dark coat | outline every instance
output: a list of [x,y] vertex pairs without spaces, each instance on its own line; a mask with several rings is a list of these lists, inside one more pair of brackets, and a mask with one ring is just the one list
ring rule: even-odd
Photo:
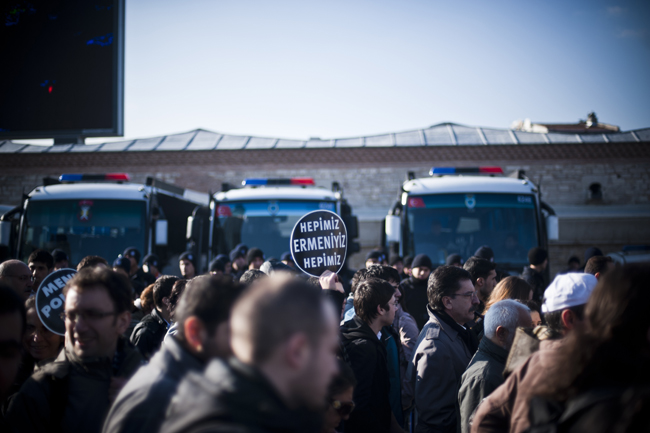
[[491,393],[505,381],[503,373],[508,355],[508,351],[494,343],[485,336],[481,341],[477,352],[472,359],[466,371],[462,376],[458,398],[460,409],[460,415],[461,433],[469,433],[469,421],[470,417],[480,402]]
[[391,410],[389,398],[390,384],[386,347],[384,341],[380,340],[370,327],[357,316],[342,325],[341,338],[357,381],[357,385],[354,390],[354,400],[356,407],[345,424],[345,433],[362,432],[388,432],[391,424]]
[[182,381],[168,408],[167,417],[161,428],[160,433],[182,432],[186,433],[199,432],[264,432],[303,433],[318,432],[320,425],[319,419],[313,414],[303,410],[290,410],[284,403],[271,383],[259,371],[232,358],[228,361],[217,359],[212,360],[203,373],[189,372]]
[[404,297],[404,303],[405,309],[415,320],[419,330],[422,330],[429,319],[427,311],[428,298],[427,295],[427,289],[428,281],[416,279],[412,276],[400,283],[400,288],[401,292]]
[[156,279],[153,275],[145,272],[142,268],[138,268],[135,274],[131,275],[131,282],[134,290],[138,297],[144,289],[149,285],[154,283]]
[[409,372],[414,382],[414,394],[415,406],[418,412],[418,421],[415,433],[432,432],[456,432],[458,420],[458,391],[461,377],[470,361],[473,355],[468,349],[459,333],[437,316],[439,314],[428,308],[429,320],[420,334],[411,366]]
[[544,292],[548,284],[547,283],[543,275],[535,270],[527,266],[524,268],[522,273],[520,277],[530,284],[533,289],[533,298],[540,303],[543,299]]
[[55,361],[45,366],[25,382],[18,394],[12,399],[7,412],[7,422],[17,432],[75,432],[92,433],[101,431],[103,422],[109,410],[109,386],[113,377],[130,377],[141,364],[142,359],[138,351],[125,340],[120,339],[118,344],[119,364],[115,372],[114,367],[115,359],[103,358],[79,359],[72,350],[67,348],[62,351]]
[[155,354],[148,365],[141,367],[120,392],[109,413],[103,429],[103,433],[134,432],[157,432],[164,420],[167,407],[181,380],[190,371],[201,371],[205,364],[189,352],[172,336],[163,345],[160,351]]
[[131,343],[139,349],[143,357],[148,360],[158,351],[165,336],[168,328],[167,324],[155,307],[150,314],[144,317],[135,327],[130,339]]

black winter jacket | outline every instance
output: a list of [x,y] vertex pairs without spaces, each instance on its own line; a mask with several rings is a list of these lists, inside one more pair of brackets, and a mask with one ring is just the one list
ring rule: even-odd
[[414,318],[420,332],[429,319],[427,309],[428,300],[427,291],[428,280],[423,280],[417,279],[412,276],[400,283],[400,288],[404,301],[405,310]]
[[151,314],[144,316],[142,320],[136,325],[130,338],[131,343],[139,349],[143,357],[148,360],[158,351],[166,334],[168,328],[167,324],[158,311],[154,308]]
[[345,423],[345,433],[364,432],[389,432],[391,423],[391,410],[389,398],[390,386],[387,358],[387,354],[384,341],[379,339],[369,326],[357,316],[341,325],[341,338],[357,381],[357,385],[354,390],[355,409]]
[[259,371],[232,358],[228,361],[217,359],[212,360],[203,373],[189,372],[182,381],[167,410],[167,417],[160,430],[161,433],[223,432],[252,433],[265,432],[302,433],[319,432],[320,421],[317,415],[304,410],[290,410],[284,403],[273,386]]
[[531,285],[533,289],[533,299],[539,302],[543,301],[544,292],[547,286],[546,280],[543,275],[535,270],[527,266],[523,270],[522,274],[519,276]]
[[48,433],[64,432],[97,433],[101,432],[103,422],[110,408],[109,395],[109,388],[113,377],[129,378],[140,367],[142,358],[137,350],[124,339],[119,339],[116,355],[112,358],[78,358],[71,347],[67,347],[62,350],[55,361],[45,366],[28,379],[11,401],[7,411],[6,420],[13,432],[39,432]]

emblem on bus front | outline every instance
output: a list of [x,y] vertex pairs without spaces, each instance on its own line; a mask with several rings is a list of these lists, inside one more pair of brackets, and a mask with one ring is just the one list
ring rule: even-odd
[[80,210],[78,216],[79,221],[89,221],[92,215],[91,210],[90,210],[93,203],[94,202],[85,200],[79,202]]

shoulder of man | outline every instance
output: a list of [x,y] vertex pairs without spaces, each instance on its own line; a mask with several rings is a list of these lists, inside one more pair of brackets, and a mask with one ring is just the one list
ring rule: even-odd
[[438,340],[440,337],[441,332],[441,328],[439,324],[434,322],[435,323],[428,323],[423,330],[424,334],[424,339],[429,340]]
[[345,346],[348,354],[353,356],[361,354],[374,354],[377,350],[378,345],[368,339],[364,338],[355,338],[357,339],[352,339],[345,342]]
[[413,284],[410,278],[406,278],[400,282],[399,287],[402,289],[411,289],[413,288]]
[[166,328],[165,324],[160,317],[152,312],[151,314],[144,316],[140,322],[135,326],[134,331],[142,329],[145,329],[151,332],[157,333],[162,329]]
[[[235,421],[242,416],[241,410],[246,406],[249,410],[255,407],[254,402],[260,395],[244,381],[223,361],[213,361],[204,372],[189,372],[181,381],[167,409],[166,418],[160,430],[162,433],[203,431],[236,432],[251,432],[255,431],[251,426]],[[254,418],[252,411],[249,418]]]
[[491,391],[495,389],[502,384],[505,380],[502,373],[504,366],[503,364],[484,358],[474,359],[462,376],[461,380],[463,384],[467,383],[470,388],[477,387],[487,388]]
[[5,416],[8,424],[14,427],[16,431],[47,431],[47,426],[51,427],[52,422],[61,420],[52,419],[53,414],[61,414],[67,402],[67,388],[68,378],[71,368],[70,364],[65,359],[61,361],[56,361],[45,366],[29,378],[12,398],[7,408]]

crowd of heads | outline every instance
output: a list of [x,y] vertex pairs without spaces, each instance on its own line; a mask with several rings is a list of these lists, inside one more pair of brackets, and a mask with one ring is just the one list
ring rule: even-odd
[[[441,332],[457,332],[464,353],[459,359],[467,366],[466,375],[449,378],[460,387],[451,403],[462,406],[454,421],[465,430],[469,421],[464,419],[465,377],[477,366],[473,354],[489,350],[488,341],[507,355],[527,328],[542,338],[570,340],[558,357],[569,366],[536,393],[563,402],[604,383],[650,383],[646,367],[650,357],[650,323],[643,309],[648,302],[648,291],[644,289],[650,271],[647,264],[622,266],[595,250],[587,251],[584,269],[570,268],[545,285],[539,298],[535,279],[548,274],[548,251],[533,247],[528,254],[529,269],[520,276],[502,272],[491,248],[483,246],[465,260],[458,254],[449,254],[445,265],[435,265],[425,253],[406,258],[372,250],[366,257],[366,265],[343,284],[342,277],[331,274],[309,278],[296,271],[290,254],[268,261],[260,249],[241,244],[210,261],[206,274],[200,275],[197,257],[189,250],[177,257],[181,276],[163,275],[164,265],[154,253],[144,257],[132,246],[110,263],[100,256],[87,256],[78,262],[76,275],[63,287],[65,335],[54,333],[40,319],[33,293],[51,272],[71,266],[66,252],[35,250],[26,261],[8,260],[0,264],[0,399],[13,402],[9,394],[22,392],[16,381],[29,382],[29,375],[56,359],[77,362],[106,359],[116,363],[123,348],[131,342],[140,350],[142,330],[155,325],[163,330],[140,356],[149,361],[165,348],[169,337],[206,367],[215,360],[235,359],[264,375],[290,409],[318,413],[323,432],[331,432],[349,422],[352,432],[361,414],[373,411],[377,395],[366,400],[356,391],[388,378],[367,378],[362,371],[370,367],[395,374],[404,406],[391,408],[393,419],[403,429],[410,428],[407,414],[417,407],[423,423],[427,422],[423,388],[432,375],[452,375],[448,372],[427,370],[418,364],[423,354],[452,350],[437,341]],[[365,338],[376,339],[401,360],[392,366],[386,353],[371,362],[388,362],[382,370],[360,364],[357,345]],[[429,318],[424,327],[410,316],[407,305],[420,295]],[[440,344],[434,352],[422,352],[422,346]],[[9,403],[8,420],[15,423]],[[150,280],[138,281],[143,272]]]

